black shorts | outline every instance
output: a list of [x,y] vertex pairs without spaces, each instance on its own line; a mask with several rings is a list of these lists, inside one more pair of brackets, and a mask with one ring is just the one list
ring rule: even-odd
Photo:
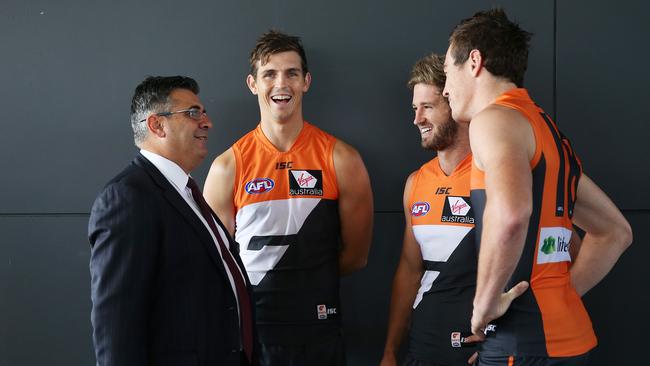
[[260,366],[345,366],[346,364],[343,340],[341,336],[324,339],[323,341],[300,344],[262,344],[260,350]]
[[586,366],[590,364],[591,351],[582,355],[571,357],[555,357],[523,356],[501,355],[488,355],[483,352],[479,352],[479,356],[477,366]]
[[[401,364],[401,366],[445,366],[447,365],[443,364],[427,361],[417,359],[410,354],[407,354],[404,360]],[[466,361],[465,362],[457,366],[469,366]]]

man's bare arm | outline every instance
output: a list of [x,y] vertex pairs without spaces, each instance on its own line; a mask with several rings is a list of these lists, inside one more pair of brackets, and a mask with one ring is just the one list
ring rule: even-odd
[[590,179],[586,175],[582,175],[578,184],[573,220],[578,227],[585,231],[580,250],[571,269],[571,281],[578,294],[582,296],[604,278],[614,265],[620,256],[632,242],[632,231],[630,225],[615,205],[603,191]]
[[209,171],[205,184],[203,192],[205,199],[223,223],[231,235],[234,235],[235,225],[233,192],[236,169],[236,163],[233,151],[231,147],[214,160]]
[[412,179],[415,174],[411,174],[407,180],[404,191],[403,202],[405,219],[406,223],[402,250],[400,260],[394,276],[391,299],[387,334],[383,357],[379,366],[389,366],[396,365],[396,356],[408,325],[412,310],[412,306],[418,291],[420,282],[424,271],[421,250],[413,234],[408,203],[408,196],[411,191]]
[[487,200],[483,217],[483,227],[479,257],[476,293],[472,318],[472,333],[480,335],[488,322],[504,314],[513,299],[527,289],[527,283],[521,283],[516,286],[514,296],[504,296],[503,291],[519,260],[522,252],[532,209],[532,174],[530,168],[530,161],[535,149],[534,135],[530,124],[518,112],[500,107],[490,107],[473,118],[470,127],[470,140],[475,162],[485,172],[485,188]]
[[373,215],[373,200],[369,177],[364,164],[358,152],[348,144],[338,140],[334,146],[333,160],[336,173],[339,192],[338,207],[341,229],[342,247],[339,259],[340,274],[345,275],[365,267],[371,242]]

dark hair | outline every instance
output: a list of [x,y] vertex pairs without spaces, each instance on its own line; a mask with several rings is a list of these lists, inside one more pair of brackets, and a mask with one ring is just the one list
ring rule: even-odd
[[250,65],[250,74],[254,77],[256,77],[257,71],[257,60],[262,65],[266,64],[270,56],[274,54],[290,51],[298,53],[301,59],[301,64],[303,75],[305,75],[308,71],[307,61],[305,52],[299,37],[287,35],[277,30],[270,30],[263,34],[257,41],[255,48],[251,51],[249,59]]
[[408,88],[412,90],[417,83],[422,83],[438,87],[441,92],[443,91],[445,85],[446,77],[444,73],[444,56],[438,55],[433,53],[418,60],[413,67],[411,71],[410,78],[407,84]]
[[529,43],[532,33],[525,31],[516,23],[509,21],[503,9],[497,8],[491,10],[478,12],[471,17],[460,22],[453,31],[450,37],[450,44],[455,65],[463,64],[468,58],[471,51],[475,49],[480,51],[483,59],[485,68],[493,75],[506,78],[522,88],[527,65]]
[[134,133],[134,141],[137,146],[146,138],[148,131],[145,123],[140,121],[147,118],[150,113],[162,112],[171,107],[169,97],[172,91],[176,89],[185,89],[191,91],[195,94],[198,94],[200,90],[198,84],[194,79],[183,76],[149,76],[136,87],[132,100],[131,107],[131,123]]

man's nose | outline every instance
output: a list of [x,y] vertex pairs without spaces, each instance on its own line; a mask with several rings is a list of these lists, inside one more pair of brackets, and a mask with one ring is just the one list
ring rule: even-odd
[[200,125],[201,128],[210,129],[213,127],[213,124],[210,117],[205,113],[201,116]]
[[419,108],[419,107],[415,109],[414,122],[413,120],[414,125],[416,125],[422,122],[423,122],[424,118],[423,117],[422,108]]

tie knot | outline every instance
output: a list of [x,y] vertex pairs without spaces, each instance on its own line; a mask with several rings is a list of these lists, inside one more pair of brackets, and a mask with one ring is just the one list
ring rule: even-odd
[[187,187],[190,188],[193,197],[195,201],[199,206],[202,210],[204,201],[205,203],[202,193],[197,184],[193,179],[193,178],[189,177],[187,184]]
[[201,191],[199,188],[197,184],[193,179],[192,177],[189,177],[187,184],[187,187],[191,189],[192,193],[201,195]]

